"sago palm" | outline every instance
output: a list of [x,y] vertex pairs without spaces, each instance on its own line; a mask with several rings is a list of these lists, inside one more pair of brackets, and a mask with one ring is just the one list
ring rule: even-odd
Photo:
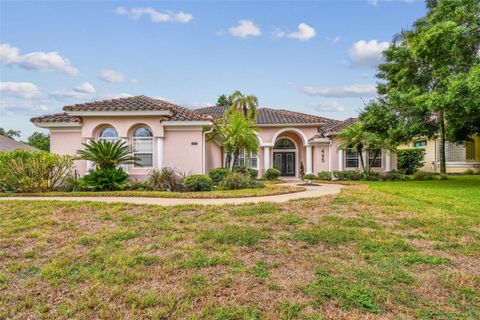
[[258,106],[258,97],[251,95],[245,95],[237,90],[230,97],[231,105],[229,110],[236,110],[241,112],[245,118],[253,121],[255,120]]
[[85,149],[83,150],[77,150],[78,158],[76,159],[92,161],[97,167],[102,169],[107,168],[115,168],[120,165],[129,164],[137,164],[138,158],[132,155],[132,151],[126,142],[118,140],[116,141],[101,140],[97,142],[92,140],[88,143],[84,143]]

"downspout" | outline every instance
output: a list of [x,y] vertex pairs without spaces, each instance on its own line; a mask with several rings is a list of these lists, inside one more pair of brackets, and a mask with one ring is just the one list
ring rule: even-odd
[[202,144],[202,173],[205,174],[206,174],[206,158],[205,160],[206,152],[206,135],[212,132],[213,132],[214,129],[212,125],[210,125],[210,129],[208,131],[204,131],[203,135]]

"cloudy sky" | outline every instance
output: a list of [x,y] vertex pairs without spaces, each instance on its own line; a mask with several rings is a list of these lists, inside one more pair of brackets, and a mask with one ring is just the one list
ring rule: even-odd
[[403,0],[395,1],[368,0],[362,1],[331,1],[302,2],[271,1],[257,2],[117,2],[110,1],[58,2],[0,2],[0,127],[20,129],[24,138],[37,129],[27,120],[32,116],[61,111],[63,106],[81,102],[141,94],[177,103],[192,108],[214,104],[219,94],[228,94],[237,89],[257,96],[261,106],[288,109],[340,119],[355,115],[375,94],[375,67],[381,60],[381,54],[395,33],[410,26],[414,20],[425,14],[424,1]]

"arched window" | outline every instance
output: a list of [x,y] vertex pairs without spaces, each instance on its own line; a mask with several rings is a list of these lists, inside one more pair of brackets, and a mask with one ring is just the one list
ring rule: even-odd
[[274,147],[276,149],[295,149],[295,145],[292,141],[288,139],[283,138],[276,141]]
[[106,127],[100,131],[99,138],[99,140],[103,140],[114,141],[117,139],[118,139],[118,134],[116,130],[112,127]]
[[140,159],[137,162],[139,163],[134,166],[145,167],[153,167],[153,136],[151,130],[144,127],[142,127],[135,130],[133,134],[133,149],[135,158],[136,157]]

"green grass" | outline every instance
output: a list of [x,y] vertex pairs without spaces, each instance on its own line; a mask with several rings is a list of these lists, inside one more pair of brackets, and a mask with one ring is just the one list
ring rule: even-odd
[[299,200],[281,204],[266,203],[239,205],[161,207],[114,203],[27,201],[0,201],[0,318],[85,319],[97,318],[184,319],[329,319],[345,318],[366,319],[480,319],[480,176],[453,176],[447,181],[368,182],[346,186],[338,196]]
[[268,183],[265,188],[246,189],[234,190],[218,190],[199,192],[178,192],[156,191],[93,191],[57,192],[31,193],[0,193],[0,197],[147,197],[170,198],[212,199],[231,198],[259,197],[264,196],[277,195],[300,192],[307,190],[303,187],[285,186]]

